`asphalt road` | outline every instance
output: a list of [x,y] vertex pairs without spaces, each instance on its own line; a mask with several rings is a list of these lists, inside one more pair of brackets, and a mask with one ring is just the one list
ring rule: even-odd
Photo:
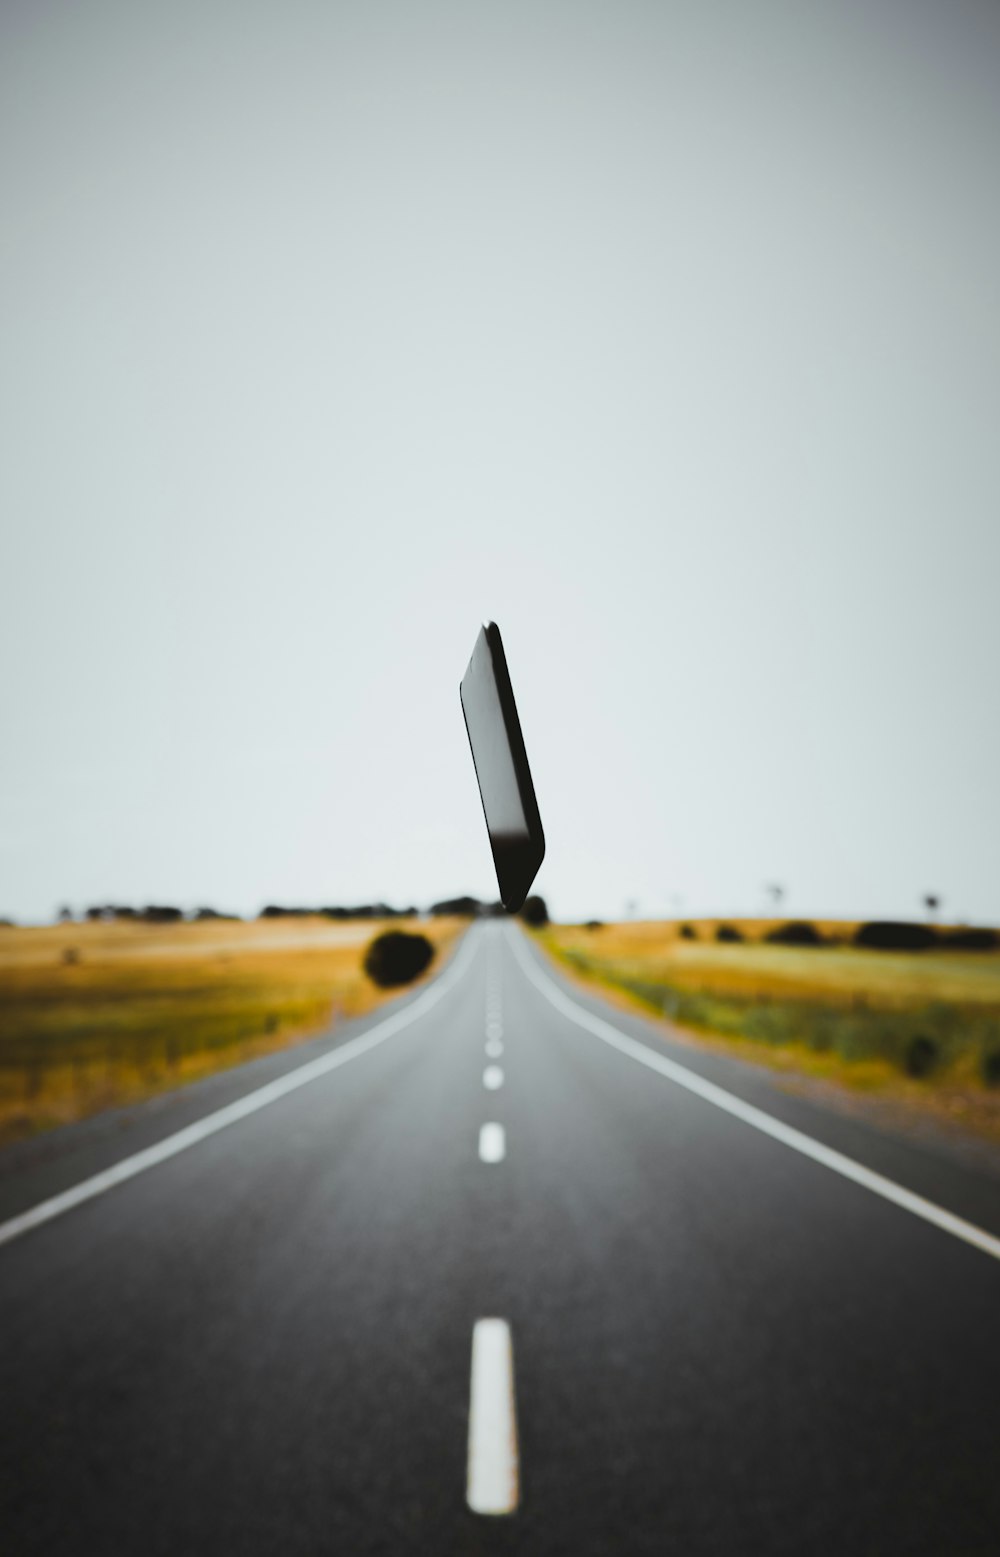
[[[0,1549],[3,1553],[682,1554],[992,1554],[1000,1552],[1000,1260],[616,1049],[557,1002],[563,985],[512,925],[473,928],[451,965],[425,992],[338,1034],[119,1115],[69,1128],[0,1160],[0,1478]],[[769,1078],[736,1063],[664,1041],[650,1026],[568,990],[580,1018],[599,1011],[615,1030],[808,1137],[994,1236],[1000,1235],[998,1181],[779,1092]],[[491,1517],[467,1506],[472,1327],[484,1317],[506,1320],[512,1347],[519,1469],[516,1512]],[[27,1229],[11,1219],[253,1093],[263,1105],[111,1187]],[[304,1063],[314,1065],[308,1082],[278,1095]],[[481,1448],[513,1457],[485,1424]],[[502,1070],[502,1085],[483,1085],[488,1065]]]

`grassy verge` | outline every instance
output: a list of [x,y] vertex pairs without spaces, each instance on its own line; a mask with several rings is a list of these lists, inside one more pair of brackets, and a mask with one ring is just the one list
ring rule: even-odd
[[838,926],[841,943],[819,947],[775,946],[761,941],[762,926],[741,921],[742,944],[716,944],[700,925],[697,941],[682,940],[673,924],[624,924],[599,927],[551,926],[539,937],[550,953],[575,974],[643,1010],[669,1019],[695,1037],[794,1075],[828,1083],[948,1117],[1000,1143],[1000,954],[939,951],[904,953],[859,950],[847,944],[850,927]]
[[[0,1141],[6,1141],[173,1087],[312,1035],[336,1021],[370,1011],[392,993],[377,990],[363,974],[362,959],[367,942],[385,926],[379,922],[331,923],[320,918],[287,921],[195,923],[164,927],[119,923],[0,929]],[[439,948],[432,972],[462,927],[457,921],[437,920],[419,927]]]

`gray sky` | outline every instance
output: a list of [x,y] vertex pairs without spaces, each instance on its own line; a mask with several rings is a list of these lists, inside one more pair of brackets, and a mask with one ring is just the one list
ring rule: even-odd
[[266,901],[417,900],[496,887],[456,690],[482,619],[501,623],[548,840],[539,886],[559,915],[757,910],[775,879],[798,912],[910,914],[936,888],[954,916],[1000,920],[1000,609],[1000,9],[989,0],[656,4],[337,4],[7,0],[0,15],[0,527],[0,913],[46,917],[61,903],[169,901],[253,910]]

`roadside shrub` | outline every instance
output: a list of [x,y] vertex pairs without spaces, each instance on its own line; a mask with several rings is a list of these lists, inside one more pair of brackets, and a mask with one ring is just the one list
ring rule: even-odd
[[597,931],[603,928],[603,922],[593,918],[585,923],[584,928],[590,931]]
[[931,1038],[925,1035],[916,1035],[909,1040],[904,1051],[904,1067],[908,1075],[914,1078],[921,1079],[927,1076],[937,1067],[940,1057],[939,1045]]
[[526,899],[520,911],[520,917],[530,928],[539,928],[548,923],[548,911],[544,899],[537,895],[530,895]]
[[743,1035],[756,1041],[777,1044],[787,1042],[792,1037],[787,1014],[781,1008],[764,1002],[744,1008],[741,1013],[740,1028]]
[[734,943],[741,942],[745,939],[742,933],[737,927],[727,924],[721,924],[716,928],[715,935],[716,941],[722,943]]
[[984,1083],[990,1087],[1000,1086],[1000,1050],[993,1050],[983,1053],[981,1061],[981,1072]]
[[818,946],[824,944],[822,935],[814,924],[804,921],[793,921],[773,927],[763,938],[767,943],[797,946]]
[[871,921],[860,925],[855,933],[854,941],[857,946],[876,949],[918,951],[927,950],[937,943],[937,934],[931,926],[908,922]]
[[678,934],[681,939],[693,941],[698,939],[697,933],[693,925],[689,923],[682,923],[679,928]]
[[383,988],[401,986],[412,982],[428,967],[434,955],[434,946],[425,935],[393,930],[377,935],[365,950],[364,971],[374,983]]
[[1000,944],[1000,937],[995,929],[963,926],[943,933],[939,939],[950,949],[987,952],[995,950]]
[[182,910],[176,907],[164,905],[149,905],[142,912],[140,916],[147,923],[163,924],[180,922],[183,918]]

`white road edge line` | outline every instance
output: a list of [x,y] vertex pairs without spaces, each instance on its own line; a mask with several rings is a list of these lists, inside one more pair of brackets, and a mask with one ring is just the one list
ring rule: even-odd
[[467,1504],[474,1513],[492,1516],[507,1515],[516,1511],[519,1499],[519,1462],[514,1391],[513,1360],[510,1328],[505,1320],[486,1317],[475,1322],[472,1343],[467,1471]]
[[482,1125],[479,1137],[479,1157],[485,1163],[494,1164],[503,1161],[506,1155],[505,1129],[501,1124],[494,1122],[489,1122]]
[[427,1012],[438,1003],[464,973],[469,958],[468,947],[475,944],[467,939],[449,969],[409,1006],[382,1021],[366,1033],[321,1056],[302,1065],[160,1141],[0,1224],[0,1247],[196,1145],[202,1141],[374,1049]]
[[628,1036],[573,1001],[533,963],[517,931],[513,941],[514,952],[529,979],[558,1011],[615,1049],[763,1133],[995,1259],[1000,1259],[1000,1239],[798,1130]]

